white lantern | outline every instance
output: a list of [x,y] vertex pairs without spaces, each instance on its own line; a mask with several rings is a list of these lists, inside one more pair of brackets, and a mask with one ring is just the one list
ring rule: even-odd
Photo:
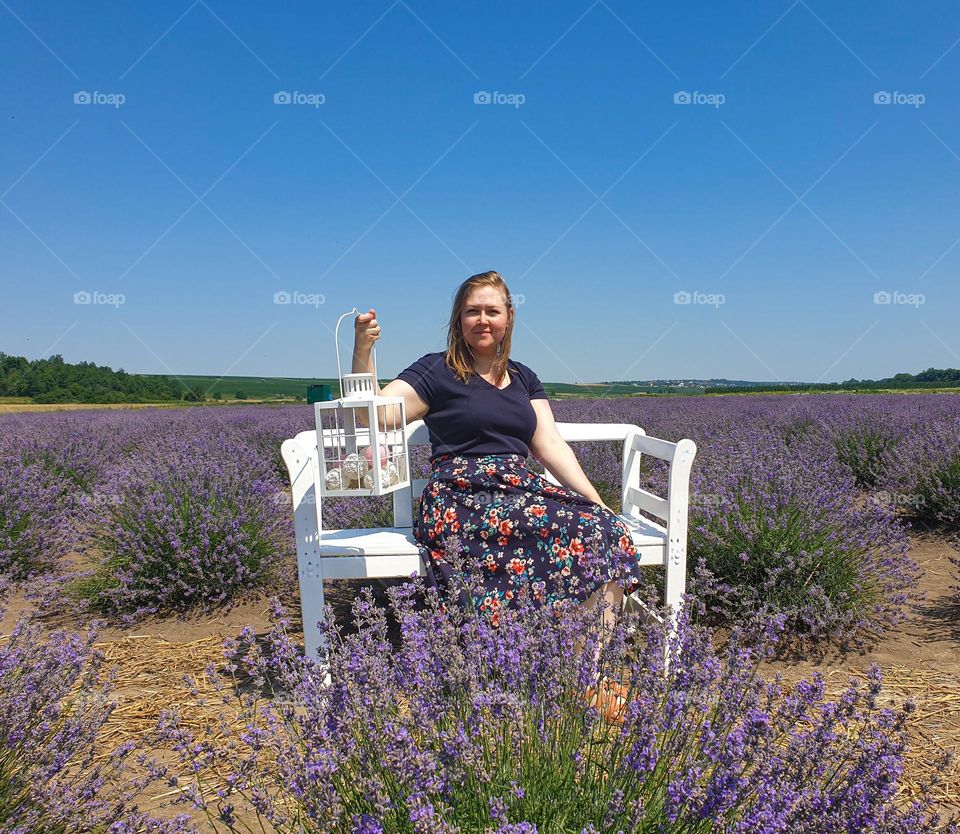
[[[340,375],[339,343],[337,341],[337,360],[341,397],[337,400],[315,403],[321,497],[385,495],[410,485],[408,449],[405,428],[406,424],[405,403],[403,397],[386,397],[375,394],[374,383],[376,371],[375,348],[373,354],[374,372]],[[337,331],[343,318],[360,312],[355,308],[337,321]]]

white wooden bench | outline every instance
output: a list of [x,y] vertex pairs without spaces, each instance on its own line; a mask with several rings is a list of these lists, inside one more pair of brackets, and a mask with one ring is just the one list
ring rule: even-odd
[[[300,594],[307,656],[317,658],[324,644],[318,624],[324,617],[323,579],[407,577],[423,572],[419,548],[412,534],[414,502],[421,495],[427,480],[413,480],[410,487],[393,493],[394,527],[362,529],[326,530],[322,529],[316,430],[305,431],[283,442],[281,451],[290,475],[295,521]],[[689,477],[697,448],[689,438],[675,443],[647,436],[642,428],[629,424],[556,423],[560,435],[568,442],[623,441],[621,516],[630,529],[642,565],[665,566],[665,601],[676,612],[685,589]],[[646,454],[669,462],[668,490],[665,499],[639,487],[641,455]],[[409,447],[430,445],[427,427],[421,419],[406,426]],[[659,524],[640,514],[641,509],[664,522]],[[324,446],[332,446],[333,438],[324,431]],[[547,471],[544,476],[554,484],[559,482]],[[626,599],[625,605],[640,604],[638,600]]]

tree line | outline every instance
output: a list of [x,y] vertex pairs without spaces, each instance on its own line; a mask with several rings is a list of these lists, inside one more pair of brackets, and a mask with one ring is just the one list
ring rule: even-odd
[[[90,362],[68,363],[59,355],[33,360],[0,352],[0,397],[27,397],[38,403],[105,403],[185,401],[202,402],[207,398],[200,385],[189,388],[181,381],[164,376],[130,374],[122,369],[116,370]],[[735,386],[707,386],[703,393],[754,393],[758,392],[914,389],[960,386],[960,370],[930,368],[917,374],[901,373],[882,380],[864,380],[852,379],[838,383],[763,384]],[[247,395],[240,390],[233,397],[246,400]],[[221,399],[218,391],[213,399]]]
[[0,352],[0,397],[28,397],[38,403],[113,403],[138,402],[204,401],[204,393],[198,386],[190,390],[182,383],[164,376],[145,376],[96,365],[92,362],[68,363],[59,355],[33,360]]
[[859,380],[854,378],[838,383],[774,383],[743,386],[713,387],[705,387],[705,393],[741,393],[803,391],[849,391],[954,387],[960,386],[960,369],[940,369],[930,368],[917,374],[899,373],[891,377],[879,380]]

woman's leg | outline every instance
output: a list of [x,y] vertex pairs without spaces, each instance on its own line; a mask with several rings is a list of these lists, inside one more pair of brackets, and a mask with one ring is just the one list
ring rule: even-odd
[[599,674],[599,663],[601,652],[610,640],[618,613],[621,609],[624,593],[622,587],[614,581],[609,581],[595,591],[583,604],[588,612],[595,609],[603,598],[606,605],[602,614],[602,625],[601,638],[598,642],[594,662],[595,674]]
[[618,583],[610,581],[597,589],[583,604],[590,611],[595,609],[602,601],[605,605],[602,616],[601,631],[593,661],[592,672],[593,683],[587,687],[585,694],[586,702],[588,706],[597,708],[604,720],[612,724],[623,724],[627,704],[628,688],[622,683],[608,679],[600,674],[600,657],[604,647],[609,643],[623,599],[624,591]]

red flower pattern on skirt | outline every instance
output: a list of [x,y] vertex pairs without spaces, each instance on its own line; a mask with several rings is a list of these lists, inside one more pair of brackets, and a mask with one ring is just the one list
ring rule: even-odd
[[482,568],[486,591],[473,603],[496,623],[501,608],[515,598],[518,580],[528,582],[535,602],[556,606],[567,598],[584,599],[605,582],[614,577],[614,550],[626,553],[635,585],[639,585],[638,556],[628,529],[619,517],[570,489],[554,485],[528,468],[522,456],[511,454],[476,457],[442,455],[434,460],[428,482],[421,497],[413,531],[424,557],[427,584],[445,589],[453,572],[442,546],[447,537],[456,535],[467,564]]

